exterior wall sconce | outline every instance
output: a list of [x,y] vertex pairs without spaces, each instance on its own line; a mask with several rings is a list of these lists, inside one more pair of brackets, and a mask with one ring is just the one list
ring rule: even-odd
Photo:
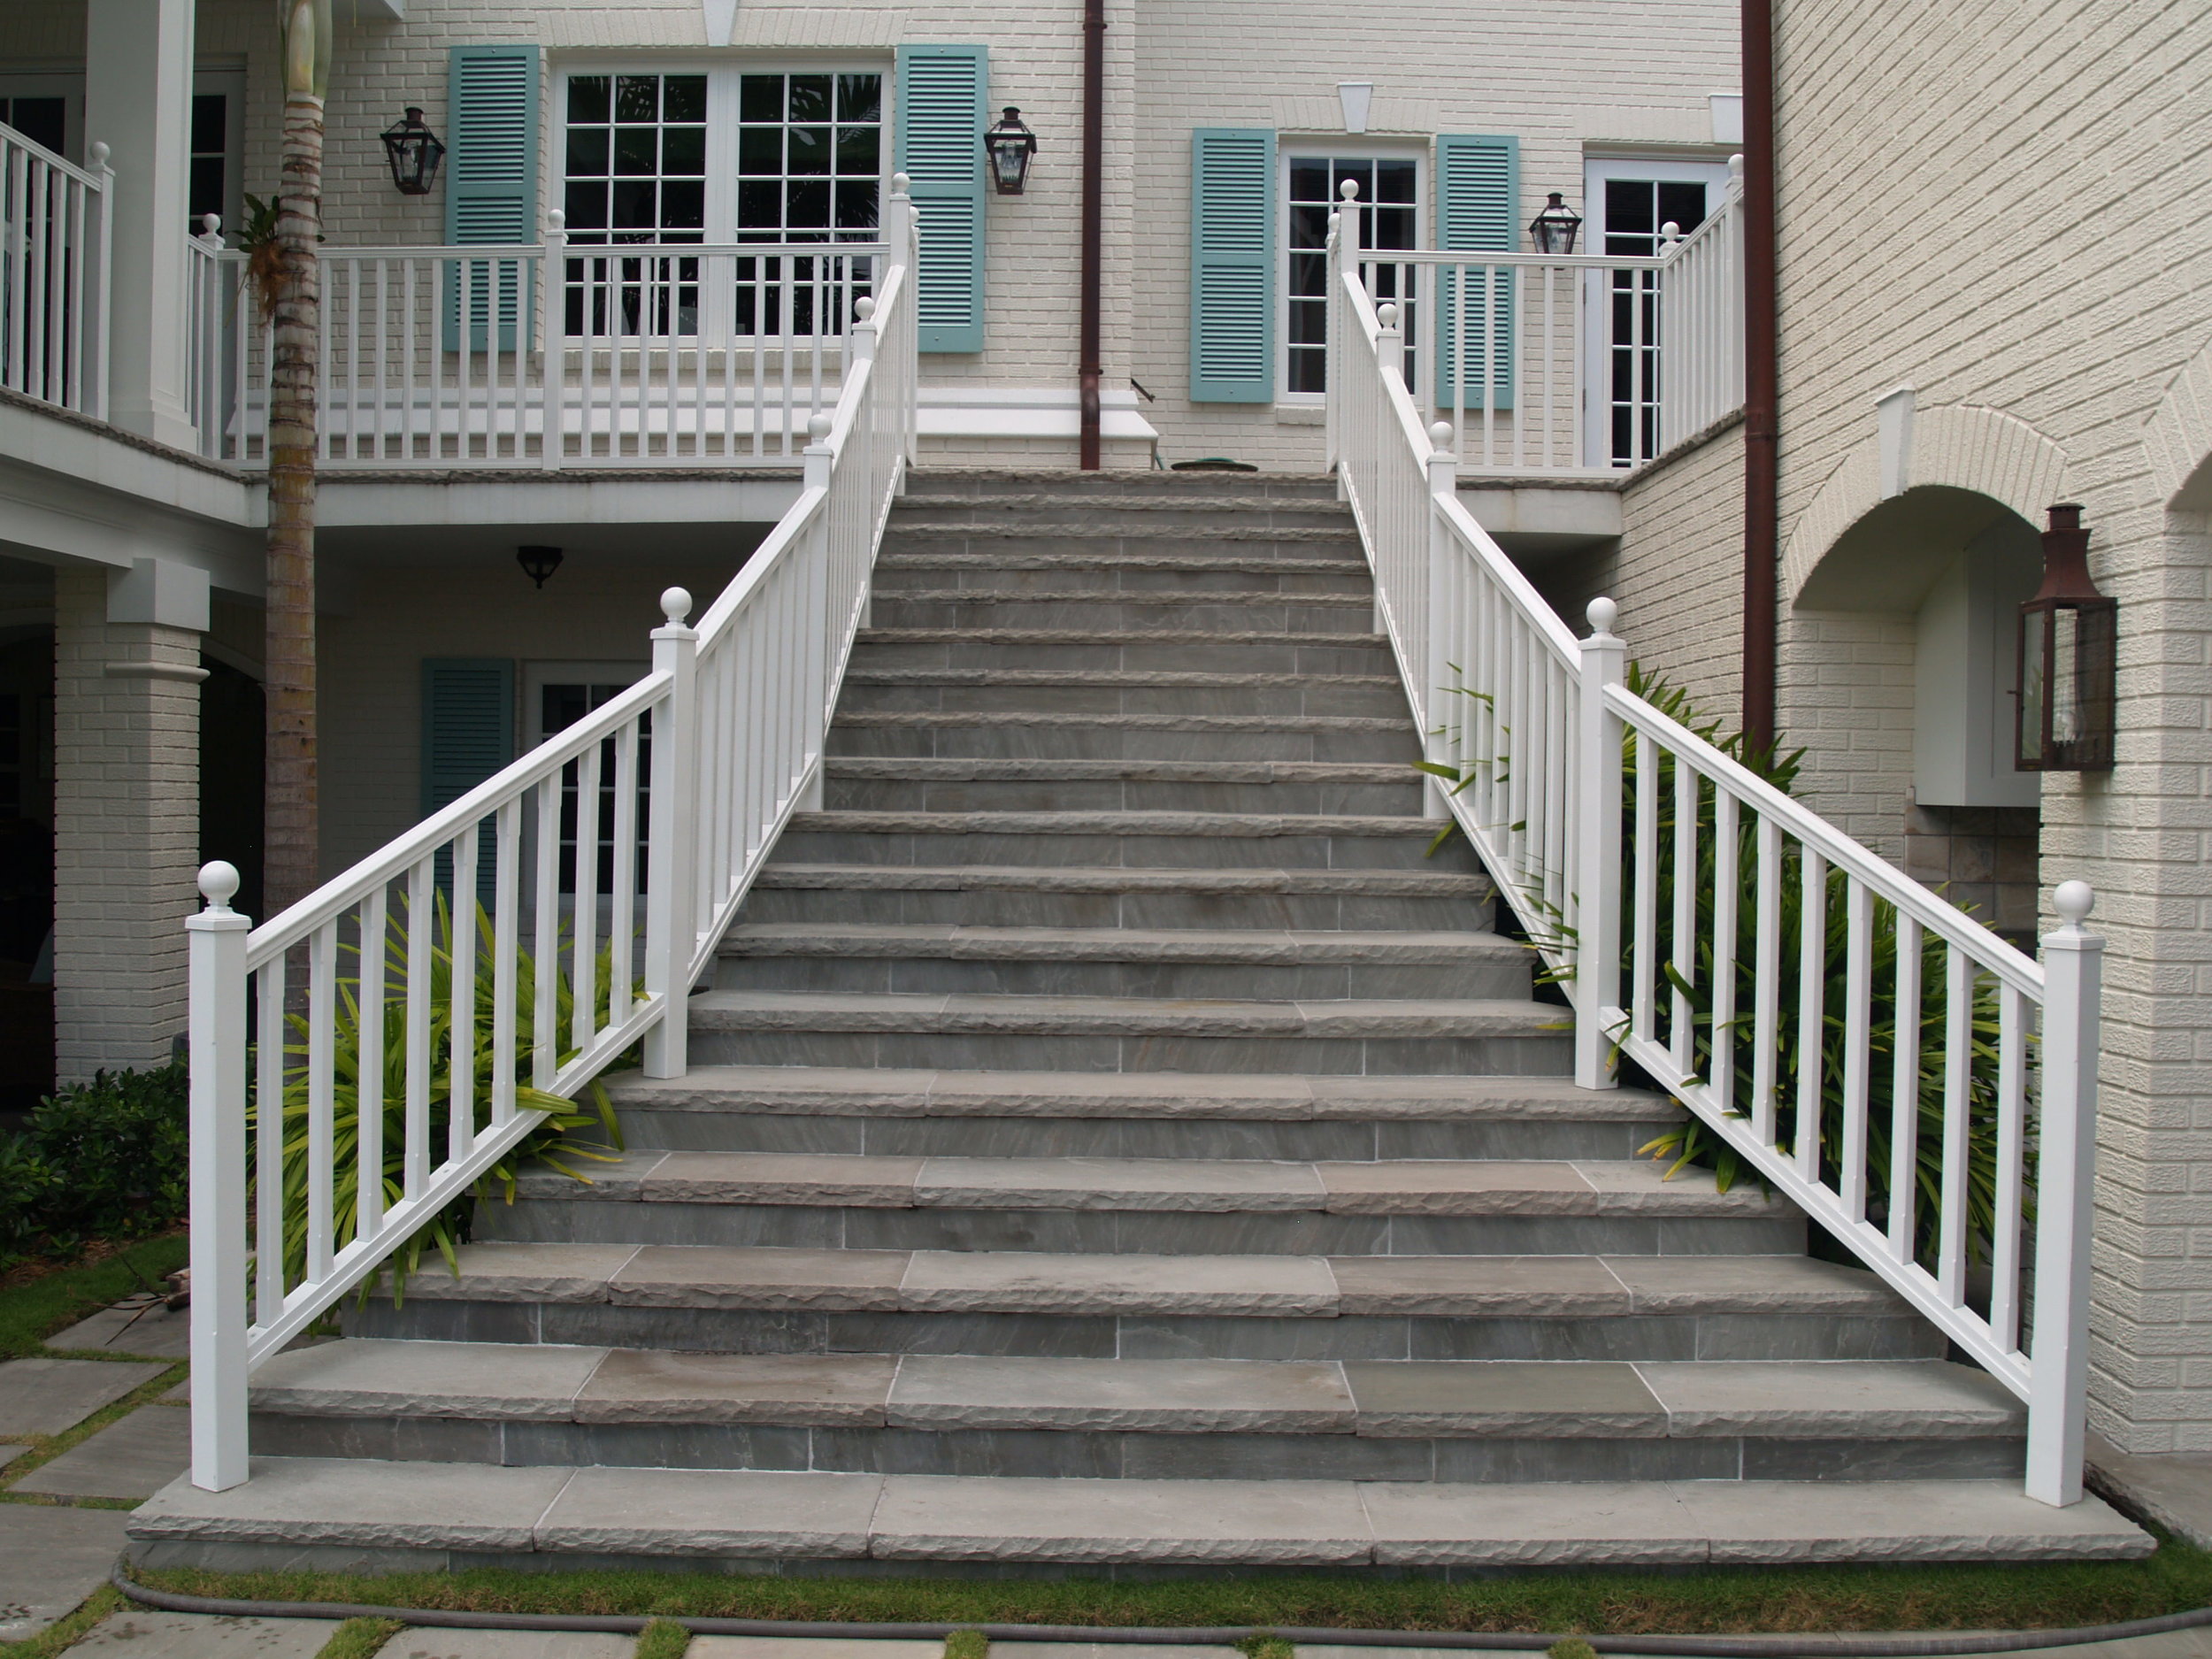
[[402,195],[424,196],[431,193],[445,148],[423,120],[421,108],[408,105],[400,121],[381,134],[394,183]]
[[1001,195],[1023,195],[1029,163],[1040,146],[1034,134],[1021,121],[1019,109],[1006,105],[1000,120],[985,134],[984,142],[996,192]]
[[540,590],[564,562],[564,552],[560,547],[538,545],[525,545],[517,548],[517,560],[522,570]]
[[2016,771],[2108,771],[2114,764],[2116,691],[2116,601],[2098,591],[2085,565],[2090,534],[2080,523],[2082,507],[2070,503],[2051,506],[2043,538],[2043,583],[2033,597],[2021,604],[2017,664]]
[[1576,237],[1584,220],[1564,204],[1562,192],[1549,192],[1547,205],[1530,225],[1533,250],[1543,254],[1569,255],[1573,252]]

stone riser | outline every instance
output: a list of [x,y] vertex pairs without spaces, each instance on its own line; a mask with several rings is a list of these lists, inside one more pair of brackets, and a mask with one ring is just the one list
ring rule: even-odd
[[1421,810],[1423,783],[1409,771],[1405,783],[1234,783],[1141,779],[929,780],[829,775],[825,781],[825,807],[832,810],[1022,811],[1025,810],[1242,812],[1268,814],[1416,815]]
[[981,529],[1110,531],[1134,537],[1184,531],[1201,534],[1221,529],[1313,530],[1344,533],[1351,524],[1348,511],[1340,505],[1316,501],[1309,506],[1287,503],[1241,511],[1227,504],[1194,501],[1155,507],[1103,500],[1048,499],[1018,506],[986,498],[910,495],[902,503],[896,521],[901,533],[922,526],[957,526]]
[[1361,895],[1132,893],[1069,892],[1021,888],[775,887],[756,886],[743,907],[742,920],[764,923],[887,924],[1197,930],[1367,931],[1389,929],[1486,931],[1493,914],[1492,902],[1453,896],[1392,897]]
[[1045,629],[1103,632],[1262,632],[1317,635],[1367,635],[1373,630],[1372,607],[1363,598],[1356,603],[1324,603],[1314,595],[1304,603],[1256,597],[1243,603],[1225,595],[1217,600],[1140,603],[1104,592],[1090,601],[1070,595],[1056,598],[947,597],[940,588],[933,598],[893,591],[877,593],[871,606],[870,625],[878,629]]
[[[1023,565],[1016,550],[999,551],[995,560],[974,558],[952,562],[916,551],[879,565],[872,584],[876,608],[910,594],[972,590],[1000,596],[1020,595],[1049,601],[1075,596],[1088,603],[1118,595],[1141,597],[1148,603],[1168,597],[1195,603],[1214,594],[1245,600],[1256,595],[1296,599],[1316,595],[1370,595],[1372,582],[1363,565],[1350,558],[1316,560],[1313,549],[1289,545],[1254,549],[1258,557],[1245,556],[1241,545],[1230,549],[1241,557],[1210,562],[1212,568],[1187,568],[1146,564]],[[1335,568],[1314,569],[1317,563]]]
[[1089,961],[953,959],[942,956],[879,957],[722,955],[714,965],[716,988],[878,994],[964,993],[1034,995],[1321,1001],[1350,998],[1526,998],[1532,972],[1525,961],[1379,964],[1270,965],[1233,963],[1141,963]]
[[622,1104],[618,1109],[626,1145],[634,1149],[927,1156],[1217,1158],[1353,1161],[1398,1158],[1482,1159],[1628,1159],[1678,1120],[1656,1117],[1649,1122],[1490,1118],[1394,1122],[1142,1120],[991,1117],[848,1117],[739,1110],[671,1110]]
[[1484,870],[1463,837],[1455,836],[1429,853],[1435,830],[1418,823],[1410,835],[1213,835],[992,833],[939,833],[788,829],[771,856],[771,864],[923,866],[1037,866],[1145,870],[1390,871],[1478,875]]
[[1385,1360],[1870,1360],[1941,1358],[1946,1339],[1920,1317],[1816,1313],[1579,1315],[1571,1317],[1356,1316],[1305,1318],[1217,1315],[1142,1316],[772,1310],[444,1300],[413,1294],[397,1310],[380,1294],[357,1308],[349,1298],[338,1312],[347,1335],[436,1340],[558,1344],[745,1354],[925,1354],[1113,1359]]
[[1568,1036],[1430,1038],[1176,1037],[781,1029],[732,1030],[703,1026],[695,1008],[689,1045],[692,1064],[1001,1071],[1152,1071],[1352,1076],[1566,1076],[1573,1069]]
[[764,1247],[823,1249],[1001,1251],[1166,1256],[1275,1255],[1294,1256],[1760,1256],[1802,1254],[1807,1225],[1801,1217],[1579,1216],[1366,1216],[1299,1211],[1271,1213],[892,1208],[725,1202],[641,1202],[537,1195],[514,1202],[479,1205],[473,1234],[480,1240],[535,1243]]
[[946,669],[1136,672],[1271,673],[1291,677],[1302,675],[1388,676],[1395,672],[1386,644],[1375,637],[1297,641],[1242,641],[1233,637],[1181,640],[1142,636],[1064,641],[966,637],[953,641],[908,641],[879,638],[873,631],[862,631],[850,660],[854,671]]
[[847,723],[833,727],[826,746],[829,756],[965,758],[1325,763],[1409,765],[1422,757],[1418,741],[1409,731],[1303,729],[1293,726],[1196,729],[1102,724],[1025,725],[1012,716],[988,724],[934,723],[925,714],[879,724]]
[[1135,472],[1056,471],[1041,469],[988,470],[952,467],[927,467],[910,470],[900,507],[967,498],[1078,497],[1095,499],[1131,498],[1149,503],[1187,502],[1234,504],[1240,508],[1337,506],[1339,500],[1333,480],[1297,474],[1225,472]]
[[1975,1479],[2019,1476],[2024,1455],[2017,1439],[1507,1438],[1399,1439],[1338,1434],[1085,1432],[1072,1431],[791,1426],[772,1424],[509,1422],[405,1416],[322,1417],[256,1410],[250,1428],[254,1455],[481,1464],[772,1470],[981,1477],[1161,1479],[1343,1479],[1471,1483],[1651,1480]]
[[1324,679],[1269,686],[1217,687],[890,684],[846,683],[838,709],[841,715],[861,710],[1231,716],[1292,718],[1351,715],[1406,718],[1408,704],[1399,686],[1331,685]]

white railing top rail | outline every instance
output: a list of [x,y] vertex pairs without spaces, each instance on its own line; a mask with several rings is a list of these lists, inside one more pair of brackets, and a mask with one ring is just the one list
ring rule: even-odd
[[2029,998],[2040,999],[2046,987],[2043,965],[1978,921],[1770,783],[1622,685],[1606,688],[1606,705],[1630,725],[1654,736],[1667,750],[1689,761],[1698,772],[1716,782],[1852,879]]
[[96,192],[103,190],[114,177],[114,170],[106,164],[110,147],[98,142],[90,147],[90,165],[80,166],[4,122],[0,122],[0,147],[23,151],[67,178]]
[[[466,260],[537,258],[557,247],[565,257],[579,259],[599,257],[837,256],[884,257],[891,252],[890,243],[880,242],[803,242],[784,241],[740,243],[625,242],[580,242],[570,237],[553,241],[464,244],[320,245],[315,256],[323,262],[366,259],[418,259]],[[243,250],[219,246],[214,251],[225,258],[243,262],[250,257]]]

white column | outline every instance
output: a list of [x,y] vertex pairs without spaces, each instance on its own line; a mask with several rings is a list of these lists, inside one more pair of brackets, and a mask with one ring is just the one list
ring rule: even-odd
[[195,0],[87,0],[86,137],[110,146],[114,183],[109,419],[126,429],[183,449],[195,446],[187,411],[187,222]]
[[1625,645],[1612,631],[1618,609],[1610,598],[1592,600],[1586,613],[1593,632],[1580,642],[1579,704],[1573,745],[1575,814],[1571,914],[1575,931],[1572,998],[1576,1012],[1576,1081],[1585,1089],[1616,1087],[1612,1038],[1603,1021],[1604,1010],[1619,1003],[1622,902],[1621,840],[1623,721],[1605,706],[1605,691],[1625,679]]

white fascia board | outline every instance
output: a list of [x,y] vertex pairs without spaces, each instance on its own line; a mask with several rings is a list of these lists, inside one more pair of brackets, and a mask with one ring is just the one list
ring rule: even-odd
[[[1020,438],[1025,437],[1077,438],[1080,432],[1079,401],[1075,388],[924,387],[918,392],[918,434],[933,437]],[[1133,390],[1101,390],[1101,435],[1106,440],[1156,442],[1160,434],[1141,414]]]
[[756,474],[736,470],[709,477],[657,475],[648,468],[609,477],[558,472],[472,478],[465,473],[447,473],[416,479],[402,477],[350,478],[342,472],[324,471],[318,480],[318,524],[327,528],[396,528],[474,526],[588,525],[615,527],[644,523],[775,523],[801,495],[797,455],[789,468]]

